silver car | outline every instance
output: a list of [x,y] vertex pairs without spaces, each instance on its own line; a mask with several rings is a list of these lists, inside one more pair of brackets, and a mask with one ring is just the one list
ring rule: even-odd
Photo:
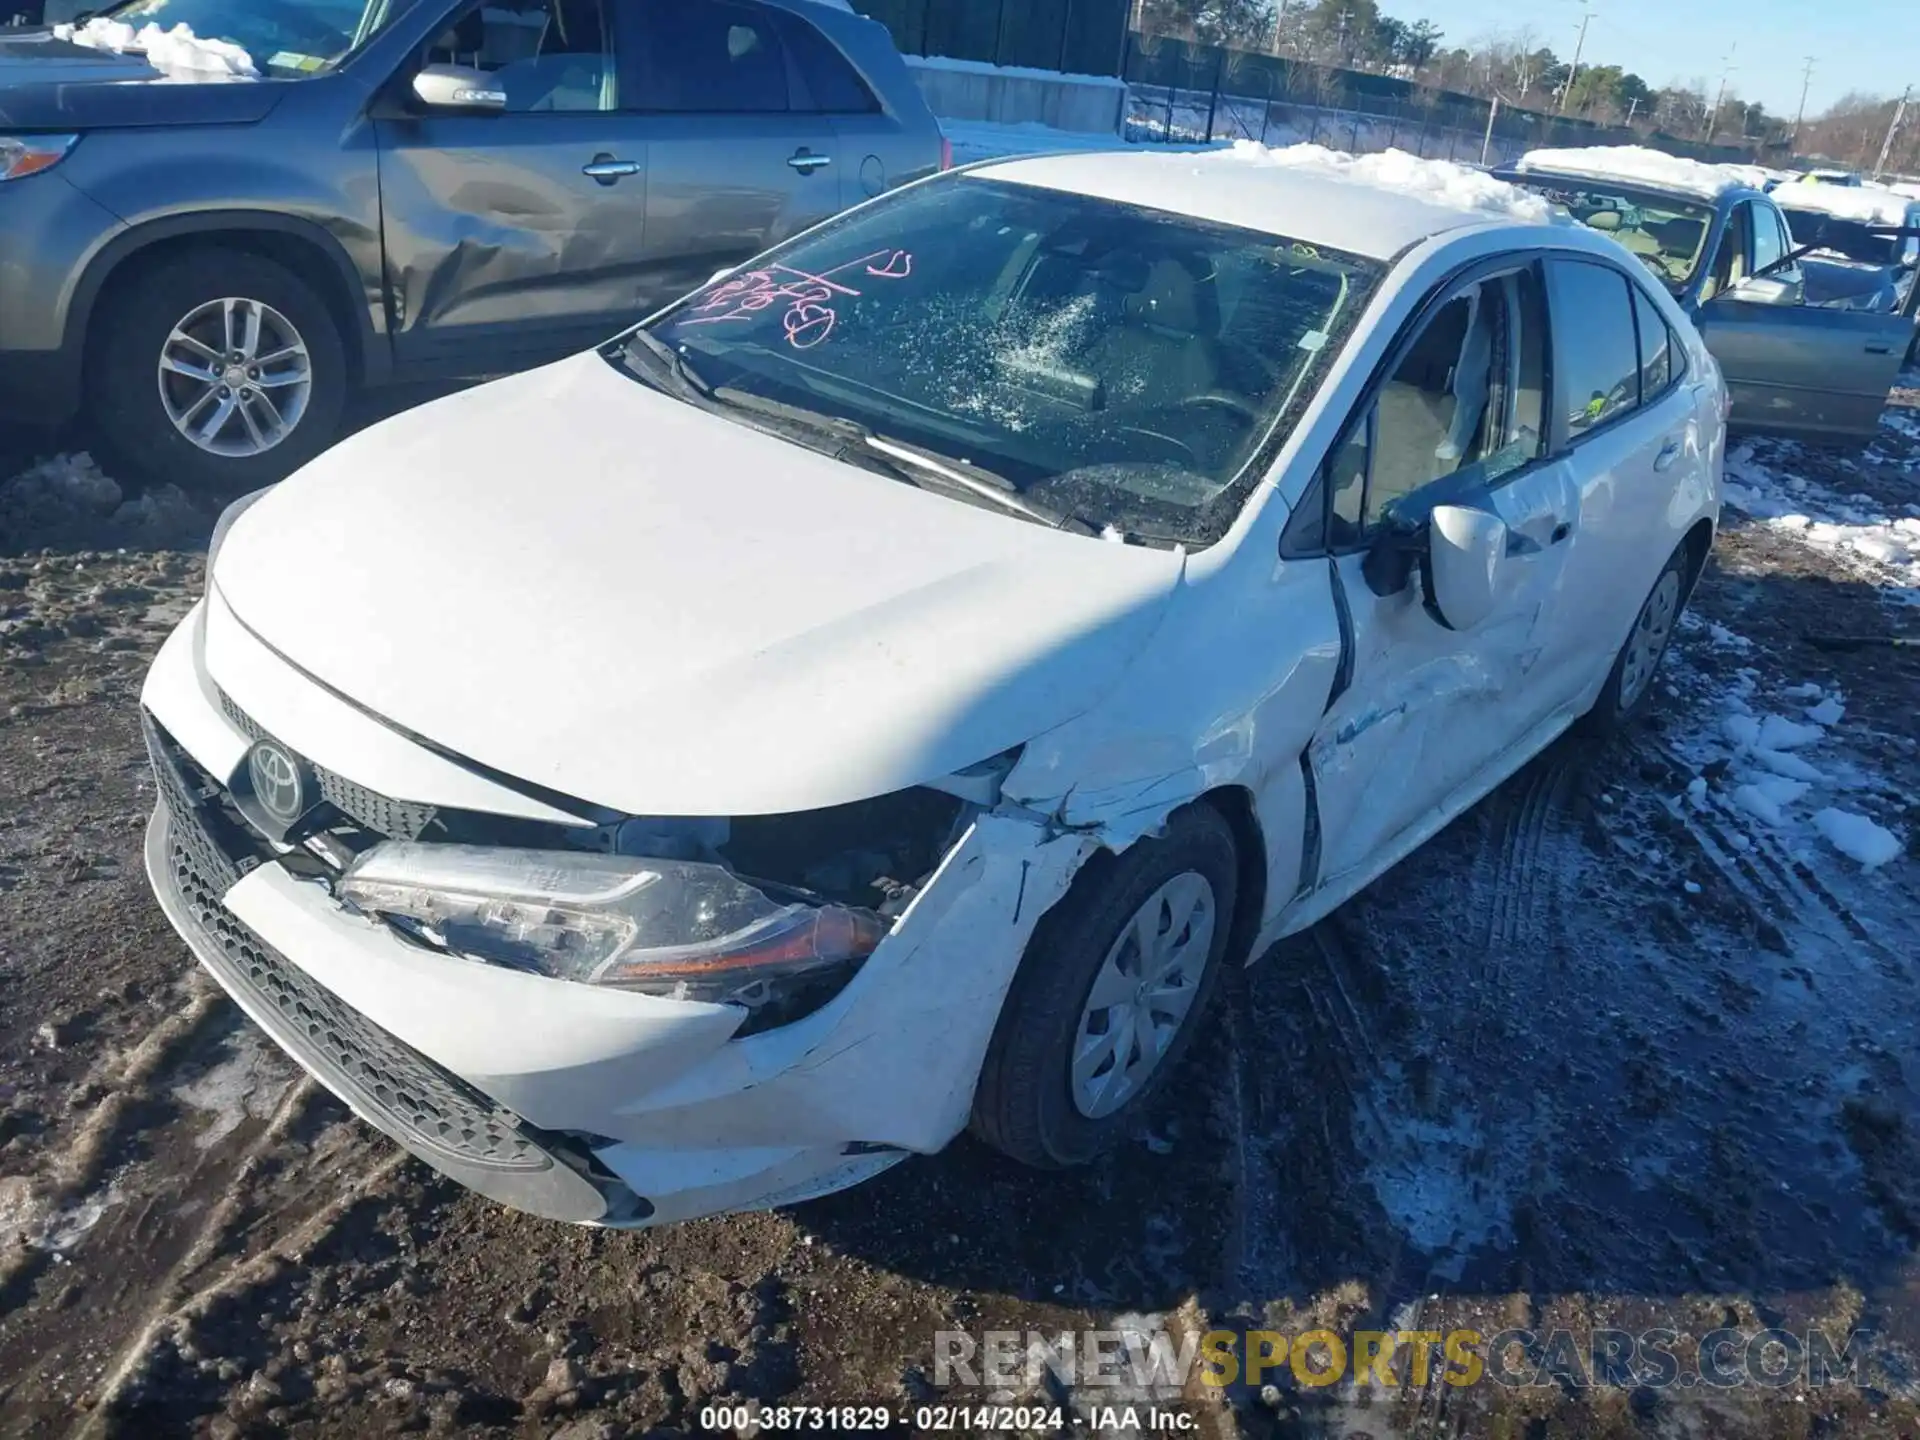
[[884,27],[833,4],[785,0],[129,0],[79,27],[0,30],[0,419],[54,421],[84,405],[115,461],[186,483],[239,490],[279,478],[331,442],[355,386],[505,372],[572,352],[607,337],[725,268],[876,194],[939,170],[947,153],[939,128]]

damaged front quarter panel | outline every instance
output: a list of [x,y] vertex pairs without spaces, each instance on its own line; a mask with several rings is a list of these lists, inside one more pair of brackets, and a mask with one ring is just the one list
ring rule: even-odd
[[1098,842],[1086,834],[1054,833],[1014,807],[980,813],[846,989],[814,1014],[787,1026],[731,1043],[700,1067],[632,1102],[617,1132],[628,1142],[602,1155],[616,1171],[625,1151],[709,1146],[721,1135],[728,1146],[880,1145],[932,1154],[953,1139],[967,1124],[977,1078],[1008,988],[1040,916],[1060,900]]

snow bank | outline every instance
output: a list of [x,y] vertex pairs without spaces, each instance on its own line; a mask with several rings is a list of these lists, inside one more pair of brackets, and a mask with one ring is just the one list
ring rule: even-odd
[[[1127,148],[1119,136],[1058,130],[1035,122],[1015,123],[943,119],[939,122],[943,132],[952,145],[956,162],[963,163],[988,159],[1023,157],[1074,151],[1100,151]],[[1203,148],[1175,146],[1155,149]]]
[[1843,220],[1872,225],[1903,225],[1909,208],[1916,203],[1915,199],[1889,188],[1873,185],[1850,187],[1801,181],[1780,186],[1774,193],[1775,201],[1785,209],[1815,212]]
[[1522,171],[1555,174],[1641,184],[1713,201],[1729,189],[1751,183],[1729,167],[1707,164],[1639,146],[1538,149],[1525,154],[1515,167]]
[[168,29],[150,23],[138,28],[108,17],[95,17],[78,26],[66,24],[53,26],[55,37],[91,49],[113,53],[135,53],[143,56],[155,69],[168,76],[193,79],[258,78],[259,72],[247,50],[226,40],[198,38],[185,22]]
[[1466,165],[1443,160],[1425,159],[1398,149],[1358,156],[1309,143],[1276,148],[1241,139],[1222,158],[1242,163],[1310,171],[1401,194],[1436,205],[1529,223],[1553,223],[1558,218],[1554,208],[1545,199]]
[[1903,849],[1901,841],[1891,832],[1862,815],[1829,807],[1816,813],[1812,821],[1822,835],[1840,852],[1855,860],[1868,870],[1875,869],[1898,857]]

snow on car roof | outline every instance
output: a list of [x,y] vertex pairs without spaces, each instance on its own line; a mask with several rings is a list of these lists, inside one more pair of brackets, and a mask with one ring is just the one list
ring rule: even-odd
[[1553,174],[1642,185],[1654,189],[1714,201],[1733,188],[1758,188],[1750,177],[1751,167],[1725,166],[1705,163],[1638,146],[1538,149],[1525,154],[1515,168],[1523,172]]
[[1778,187],[1773,193],[1777,203],[1787,209],[1816,212],[1839,219],[1871,225],[1904,225],[1909,213],[1920,201],[1891,188],[1876,185],[1840,186],[1816,182],[1800,181]]
[[1539,197],[1469,167],[1395,151],[1357,157],[1311,144],[1274,148],[1243,140],[1230,149],[1173,153],[1123,150],[1011,160],[981,167],[975,174],[1191,215],[1385,260],[1422,239],[1479,222],[1558,223],[1552,207]]

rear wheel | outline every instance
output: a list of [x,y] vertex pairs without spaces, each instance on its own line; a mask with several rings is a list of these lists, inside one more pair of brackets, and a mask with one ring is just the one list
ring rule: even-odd
[[175,257],[113,289],[90,337],[87,371],[89,410],[98,445],[120,465],[195,490],[238,491],[272,483],[321,451],[338,433],[348,387],[345,348],[332,312],[301,278],[275,261],[247,252],[205,248]]
[[1590,734],[1608,735],[1626,726],[1644,711],[1652,694],[1655,675],[1673,637],[1685,603],[1689,558],[1684,544],[1674,552],[1646,598],[1595,705],[1581,723]]
[[1236,901],[1237,855],[1232,831],[1216,810],[1201,803],[1175,814],[1163,836],[1138,842],[1116,859],[1094,862],[1036,930],[1004,1005],[976,1093],[972,1127],[977,1136],[1018,1161],[1044,1169],[1087,1163],[1122,1138],[1164,1085],[1199,1029],[1229,943]]

